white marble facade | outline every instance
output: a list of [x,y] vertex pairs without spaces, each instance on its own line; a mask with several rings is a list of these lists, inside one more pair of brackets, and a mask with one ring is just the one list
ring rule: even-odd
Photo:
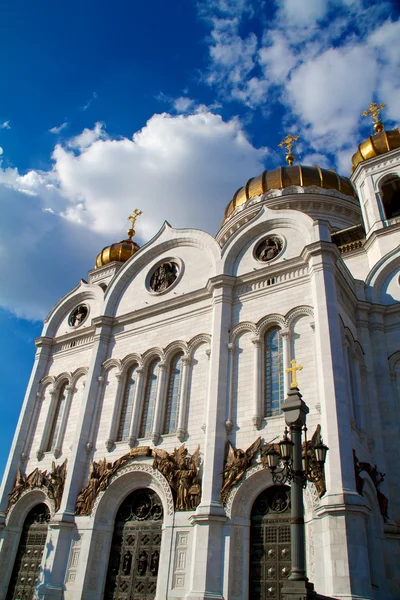
[[[89,272],[89,283],[82,281],[53,308],[44,324],[43,334],[36,342],[37,354],[2,485],[1,510],[0,598],[5,598],[25,517],[36,503],[47,503],[51,515],[38,585],[38,598],[102,599],[116,511],[125,497],[135,489],[151,488],[162,501],[164,515],[156,598],[248,600],[250,515],[254,500],[273,480],[257,460],[222,506],[220,495],[227,439],[236,448],[246,449],[260,435],[265,442],[283,434],[283,414],[265,415],[265,337],[274,326],[280,330],[284,368],[293,357],[304,367],[298,377],[300,390],[309,407],[308,427],[311,434],[319,423],[328,448],[325,495],[318,499],[313,483],[305,490],[308,574],[318,592],[329,597],[392,600],[400,598],[400,291],[400,218],[386,219],[380,204],[380,183],[389,174],[400,176],[400,149],[359,164],[352,177],[361,203],[336,191],[318,188],[288,188],[251,199],[229,219],[215,238],[198,230],[175,230],[165,222],[158,234],[125,263],[113,263]],[[172,450],[183,442],[191,453],[200,444],[202,481],[201,502],[196,511],[176,511],[167,479],[152,467],[152,458],[134,459],[113,477],[109,486],[98,495],[90,516],[75,516],[76,497],[87,481],[91,459],[113,461],[138,445]],[[18,468],[26,474],[67,461],[67,476],[59,510],[42,488],[28,491],[7,511]],[[183,352],[177,427],[173,433],[162,433],[170,364],[177,352]],[[151,433],[142,439],[139,426],[146,378],[153,359],[159,359],[157,387]],[[363,496],[357,493],[352,450],[360,460],[387,474],[379,489],[389,499],[388,518],[382,518],[374,484],[364,470]],[[161,295],[149,291],[149,273],[162,261],[174,260],[181,268],[177,281]],[[118,431],[127,375],[132,364],[139,366],[128,436],[118,442]],[[366,234],[364,246],[341,252],[331,241],[331,233],[363,223]],[[266,235],[279,235],[284,245],[277,257],[266,263],[258,261],[253,252]],[[68,325],[70,313],[82,303],[90,312],[79,328]],[[55,410],[61,391],[64,398],[54,435]],[[271,209],[278,196],[286,201]],[[284,391],[290,383],[284,375]]]

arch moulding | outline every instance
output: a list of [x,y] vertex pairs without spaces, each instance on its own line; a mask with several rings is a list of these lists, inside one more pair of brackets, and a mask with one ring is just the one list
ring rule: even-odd
[[132,463],[120,469],[111,479],[107,489],[100,493],[97,497],[93,506],[91,516],[96,522],[112,526],[117,511],[121,503],[129,494],[137,489],[144,488],[149,488],[156,492],[162,501],[164,513],[164,524],[167,517],[171,517],[174,513],[174,502],[171,490],[167,481],[163,475],[149,464],[137,463]]
[[253,504],[260,493],[269,487],[273,485],[272,477],[268,470],[261,463],[257,463],[248,469],[240,483],[232,489],[228,497],[225,507],[227,516],[233,520],[237,518],[249,520]]

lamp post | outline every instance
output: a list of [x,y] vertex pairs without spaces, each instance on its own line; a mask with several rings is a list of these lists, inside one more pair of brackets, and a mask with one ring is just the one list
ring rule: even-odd
[[[306,416],[309,410],[301,395],[297,386],[296,371],[302,369],[300,365],[296,366],[296,361],[291,360],[292,368],[286,370],[292,374],[292,383],[286,399],[282,407],[285,417],[286,426],[283,438],[277,445],[271,444],[264,453],[267,466],[271,472],[274,483],[280,483],[291,482],[291,551],[292,565],[289,577],[282,587],[282,595],[285,600],[308,600],[316,597],[313,584],[309,582],[306,573],[305,548],[305,535],[303,490],[309,481],[317,481],[323,477],[324,473],[323,469],[328,448],[323,444],[322,439],[314,448],[317,465],[311,466],[308,460],[306,443],[305,454],[303,458],[302,439],[302,431],[306,432]],[[290,432],[290,439],[288,435],[288,427]]]

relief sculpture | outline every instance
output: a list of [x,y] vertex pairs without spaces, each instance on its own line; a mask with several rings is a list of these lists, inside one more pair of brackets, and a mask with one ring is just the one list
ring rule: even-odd
[[310,475],[317,474],[321,477],[313,479],[315,487],[317,491],[318,497],[321,498],[325,494],[326,490],[326,483],[324,469],[321,470],[316,458],[315,449],[314,449],[317,444],[321,443],[321,426],[318,424],[314,433],[311,439],[303,443],[302,449],[303,457],[306,451],[307,453],[308,466],[312,474]]
[[379,486],[384,480],[386,474],[377,471],[377,465],[372,466],[370,463],[359,461],[353,448],[354,471],[355,469],[356,486],[357,492],[361,495],[363,495],[364,480],[360,474],[363,470],[369,475],[375,487],[377,496],[378,505],[384,521],[388,521],[388,500],[384,494],[379,490]]
[[65,482],[67,461],[66,459],[63,464],[56,466],[54,460],[52,463],[52,469],[50,473],[46,471],[41,471],[37,468],[27,476],[23,475],[19,468],[18,470],[15,484],[12,491],[9,496],[8,509],[17,502],[23,492],[33,489],[42,489],[47,493],[48,497],[54,501],[56,513],[60,506]]
[[98,462],[91,460],[87,486],[82,490],[78,496],[76,506],[75,514],[79,516],[86,515],[90,515],[97,495],[100,492],[105,490],[108,486],[109,480],[121,467],[125,466],[128,461],[137,456],[151,456],[151,449],[147,446],[143,447],[135,448],[112,463],[107,462],[106,458]]
[[220,495],[222,503],[225,504],[228,498],[231,488],[237,484],[242,478],[254,459],[261,446],[261,437],[258,437],[254,443],[245,451],[233,448],[230,442],[228,442],[228,453],[224,471],[223,472],[223,484]]
[[110,479],[119,469],[123,467],[134,458],[141,457],[154,457],[153,468],[158,470],[166,479],[172,491],[176,510],[195,510],[200,501],[201,491],[201,481],[199,475],[199,446],[191,456],[183,445],[172,453],[168,453],[164,450],[152,450],[147,446],[134,448],[111,464],[105,458],[98,462],[91,460],[87,485],[82,490],[77,498],[75,514],[81,516],[91,514],[97,495],[108,487]]
[[169,453],[164,450],[153,450],[153,454],[154,458],[153,467],[162,473],[167,480],[173,492],[175,500],[175,509],[180,511],[191,510],[195,510],[200,501],[201,493],[201,481],[199,475],[199,445],[191,457],[183,444],[179,449],[175,448],[173,453]]

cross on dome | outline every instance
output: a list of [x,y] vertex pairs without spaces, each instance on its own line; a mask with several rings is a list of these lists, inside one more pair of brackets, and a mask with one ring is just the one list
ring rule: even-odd
[[371,115],[374,124],[374,128],[377,133],[383,131],[384,127],[383,123],[380,121],[380,117],[379,113],[386,107],[386,104],[382,103],[379,105],[376,104],[376,102],[372,101],[369,106],[368,110],[365,110],[361,115],[365,117]]
[[283,141],[282,141],[277,145],[280,147],[286,147],[287,154],[286,156],[286,160],[288,163],[291,167],[295,159],[294,155],[292,153],[292,149],[293,145],[299,138],[299,136],[288,133]]

